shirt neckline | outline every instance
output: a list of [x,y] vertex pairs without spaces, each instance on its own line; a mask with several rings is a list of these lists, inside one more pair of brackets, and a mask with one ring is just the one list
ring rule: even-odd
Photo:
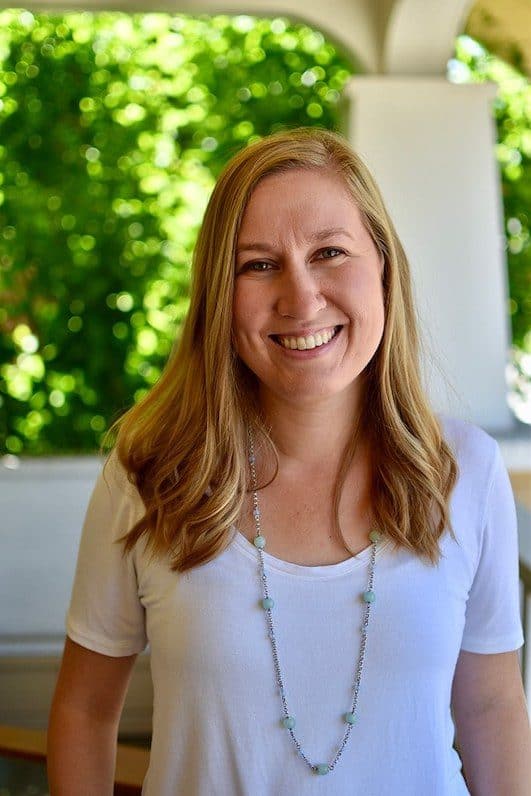
[[[271,570],[288,575],[310,579],[329,579],[341,576],[369,563],[372,547],[371,543],[367,547],[354,556],[348,558],[341,562],[334,564],[311,566],[298,564],[281,559],[263,551],[264,566]],[[255,546],[233,525],[234,537],[232,543],[237,550],[248,558],[256,562],[258,561],[257,551]],[[377,545],[376,557],[388,546],[390,540],[385,538]]]

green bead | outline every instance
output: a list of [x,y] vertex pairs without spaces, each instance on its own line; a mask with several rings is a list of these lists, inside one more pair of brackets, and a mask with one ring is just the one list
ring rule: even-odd
[[373,542],[377,542],[381,540],[382,536],[380,532],[376,530],[372,530],[369,534],[369,539]]
[[315,768],[317,774],[322,775],[329,773],[330,769],[328,765],[326,764],[318,764]]
[[292,729],[294,728],[296,723],[294,717],[289,716],[282,719],[282,726],[287,729]]
[[255,546],[256,547],[260,549],[264,548],[266,544],[266,540],[264,536],[260,535],[258,535],[254,538],[253,542]]
[[372,603],[376,600],[376,596],[374,592],[375,591],[369,590],[363,593],[363,600],[367,603]]
[[351,725],[355,724],[357,720],[355,714],[351,712],[348,712],[344,714],[344,718],[345,722]]
[[263,598],[261,601],[262,606],[264,610],[269,610],[273,608],[274,604],[274,602],[272,598],[268,597],[267,598]]

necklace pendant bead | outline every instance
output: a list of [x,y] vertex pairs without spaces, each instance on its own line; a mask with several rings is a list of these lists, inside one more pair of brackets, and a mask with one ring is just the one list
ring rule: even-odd
[[380,532],[376,530],[372,530],[369,534],[369,539],[373,542],[377,542],[381,540],[382,536]]
[[351,712],[348,712],[344,714],[344,719],[346,723],[352,725],[356,723],[357,719],[355,714]]
[[292,729],[294,728],[296,723],[294,717],[290,716],[282,718],[282,726],[287,729]]
[[374,591],[370,590],[363,592],[363,600],[367,603],[372,603],[375,601],[376,597]]
[[266,540],[264,536],[260,535],[258,535],[254,538],[253,542],[256,548],[260,549],[264,548],[266,544]]
[[328,765],[329,764],[318,764],[315,768],[317,774],[320,775],[324,775],[329,773],[330,769]]
[[274,602],[272,598],[268,597],[267,598],[263,598],[261,601],[262,606],[264,610],[271,610],[274,606]]

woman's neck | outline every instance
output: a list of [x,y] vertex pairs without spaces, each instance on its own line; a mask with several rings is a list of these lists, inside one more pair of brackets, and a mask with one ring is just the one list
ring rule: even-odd
[[[313,404],[301,404],[295,401],[289,402],[269,393],[262,396],[262,408],[267,422],[271,430],[271,436],[278,452],[280,469],[286,471],[328,472],[333,478],[345,449],[351,438],[359,417],[359,401],[353,401],[352,392],[348,395],[331,396]],[[362,446],[362,433],[360,433],[358,448]]]

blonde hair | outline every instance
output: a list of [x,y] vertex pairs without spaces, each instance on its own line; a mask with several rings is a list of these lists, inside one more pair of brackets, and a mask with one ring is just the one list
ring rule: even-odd
[[184,571],[213,559],[229,545],[249,484],[247,457],[247,427],[255,429],[266,447],[275,452],[258,408],[255,377],[236,356],[231,340],[235,247],[242,217],[253,189],[265,176],[293,169],[327,170],[342,177],[384,262],[383,281],[386,325],[379,348],[367,367],[365,398],[358,424],[343,455],[334,493],[335,531],[346,550],[350,550],[339,525],[338,509],[341,492],[356,446],[358,428],[372,442],[373,462],[371,505],[374,522],[397,545],[410,550],[435,564],[440,556],[438,541],[449,523],[449,498],[457,477],[457,464],[421,386],[417,329],[408,261],[379,192],[366,166],[339,135],[317,128],[301,128],[269,136],[246,147],[231,160],[219,178],[210,198],[194,252],[190,307],[181,335],[157,384],[144,399],[124,414],[109,430],[116,437],[116,454],[143,501],[146,513],[122,538],[127,553],[142,536],[153,555],[169,555],[173,570]]

